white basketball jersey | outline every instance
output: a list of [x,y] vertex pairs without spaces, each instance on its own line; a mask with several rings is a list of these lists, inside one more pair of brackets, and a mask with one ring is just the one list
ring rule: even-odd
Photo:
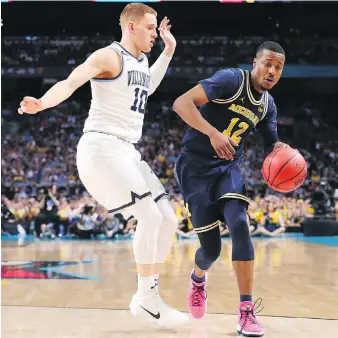
[[92,99],[88,117],[85,122],[84,128],[83,132],[96,131],[114,135],[122,139],[135,144],[141,138],[145,109],[147,101],[150,81],[150,71],[147,57],[143,54],[138,59],[121,46],[118,42],[113,42],[108,48],[112,48],[120,53],[122,57],[122,71],[118,76],[112,79],[92,79],[91,83]]

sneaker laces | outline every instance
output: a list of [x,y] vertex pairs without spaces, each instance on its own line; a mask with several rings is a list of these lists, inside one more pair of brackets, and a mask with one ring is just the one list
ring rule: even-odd
[[158,285],[158,282],[154,282],[156,283],[151,287],[151,289],[155,294],[159,296],[158,291],[158,287],[157,289]]
[[155,283],[151,288],[152,289],[156,289],[154,288],[158,287],[158,283],[156,280]]
[[199,307],[201,304],[201,298],[207,299],[207,293],[204,287],[204,285],[202,286],[198,286],[194,284],[193,285],[193,291],[191,296],[190,297],[192,301],[192,305],[195,306]]
[[[261,307],[262,302],[262,298],[258,298],[255,302],[253,307],[251,309],[248,305],[246,308],[240,309],[241,317],[240,319],[244,318],[243,324],[241,326],[241,331],[242,331],[248,321],[252,324],[257,324],[256,314],[260,313],[264,308],[265,307]],[[257,302],[259,304],[256,306]]]

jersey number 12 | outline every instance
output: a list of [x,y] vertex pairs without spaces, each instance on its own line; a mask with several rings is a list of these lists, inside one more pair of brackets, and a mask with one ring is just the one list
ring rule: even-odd
[[145,112],[145,108],[147,101],[148,96],[148,92],[149,91],[145,90],[140,91],[140,88],[135,88],[135,99],[133,104],[130,109],[135,112],[137,111],[142,114],[146,113]]
[[229,137],[234,141],[237,143],[238,143],[241,141],[241,137],[238,135],[240,135],[246,131],[249,127],[249,125],[248,124],[244,122],[240,122],[238,125],[239,128],[233,132],[233,130],[235,126],[239,122],[239,118],[232,118],[230,123],[227,129],[223,131],[223,135],[224,134]]

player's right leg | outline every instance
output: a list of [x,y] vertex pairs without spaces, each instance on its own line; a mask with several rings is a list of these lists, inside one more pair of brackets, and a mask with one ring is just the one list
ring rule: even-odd
[[78,145],[77,164],[80,178],[86,189],[97,201],[111,212],[115,213],[126,210],[138,220],[133,246],[138,275],[137,306],[134,310],[134,315],[141,315],[153,321],[159,321],[158,299],[154,284],[154,273],[156,258],[159,227],[162,221],[162,215],[153,199],[145,182],[134,161],[136,151],[134,146],[113,136],[97,133],[89,133],[83,135]]
[[203,175],[203,170],[195,171],[198,166],[190,156],[185,154],[181,154],[178,159],[175,170],[176,178],[180,186],[182,194],[183,194],[188,215],[191,219],[193,227],[199,238],[201,247],[197,250],[195,257],[195,264],[190,277],[190,283],[187,300],[189,310],[192,316],[197,319],[201,319],[205,314],[207,309],[207,295],[206,291],[207,285],[207,272],[211,266],[219,257],[221,250],[221,239],[219,225],[220,225],[219,218],[220,214],[217,206],[212,203],[212,185],[213,175]]
[[78,148],[77,164],[81,180],[88,191],[99,203],[114,213],[121,212],[126,216],[133,216],[138,222],[133,243],[134,254],[137,267],[137,273],[138,289],[130,304],[130,309],[133,315],[145,318],[163,327],[171,327],[184,324],[184,321],[177,317],[182,314],[177,311],[170,311],[163,307],[163,303],[159,297],[154,279],[155,269],[158,257],[158,241],[159,231],[165,215],[154,200],[149,187],[138,167],[139,154],[132,145],[109,135],[90,133],[81,138]]
[[190,285],[188,293],[188,307],[191,314],[194,318],[199,319],[203,318],[207,310],[207,296],[206,292],[207,284],[207,272],[220,255],[222,245],[219,226],[218,222],[216,227],[211,227],[211,230],[207,230],[199,232],[199,228],[195,227],[194,228],[198,235],[200,243],[200,248],[196,251],[195,258],[195,265],[190,277]]

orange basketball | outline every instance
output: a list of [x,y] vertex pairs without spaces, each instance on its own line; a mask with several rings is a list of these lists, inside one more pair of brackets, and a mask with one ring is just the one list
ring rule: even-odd
[[285,193],[293,191],[300,187],[305,181],[307,174],[307,165],[305,160],[298,150],[291,148],[278,148],[267,156],[264,161],[262,169],[262,174],[265,181],[269,187],[279,192]]

